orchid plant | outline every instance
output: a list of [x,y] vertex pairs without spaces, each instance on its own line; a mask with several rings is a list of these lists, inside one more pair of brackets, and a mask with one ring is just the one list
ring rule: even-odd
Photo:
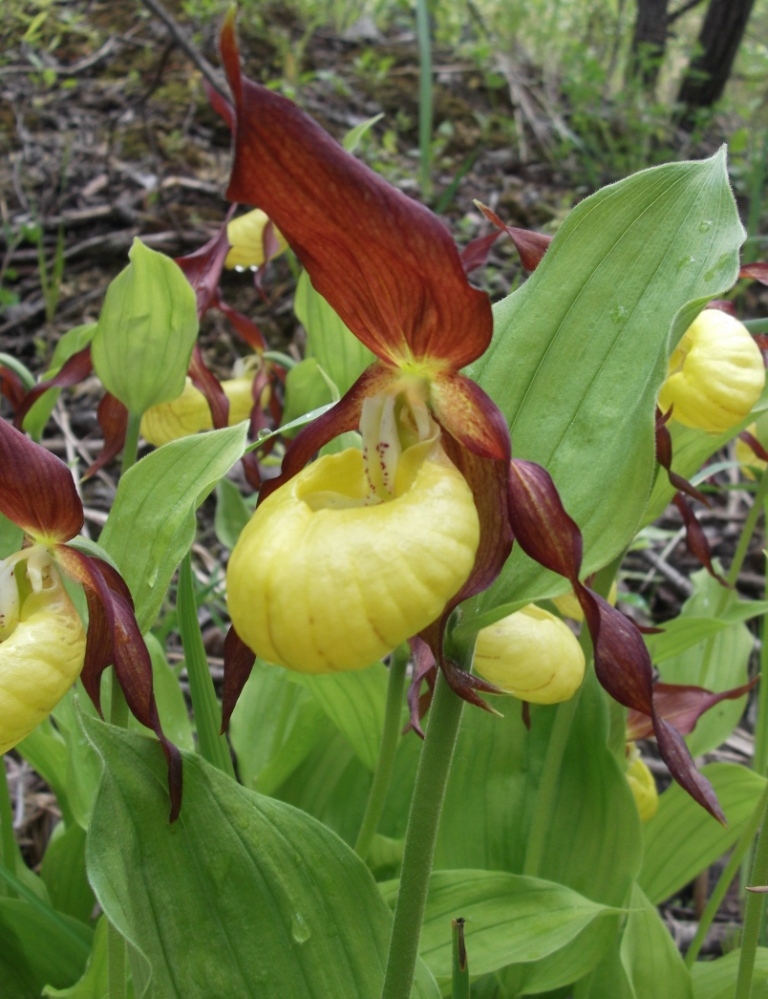
[[[707,459],[743,429],[757,461],[768,460],[758,437],[766,400],[761,350],[719,299],[738,279],[741,232],[723,158],[653,168],[589,197],[570,214],[553,241],[511,229],[488,209],[495,231],[460,253],[443,223],[344,150],[291,101],[243,76],[232,17],[221,32],[221,55],[233,99],[210,98],[233,132],[234,156],[227,197],[233,204],[217,235],[197,252],[173,262],[135,243],[129,267],[111,285],[98,325],[73,331],[53,370],[34,387],[10,358],[0,374],[17,426],[0,422],[0,745],[30,761],[56,792],[63,818],[38,876],[27,869],[12,838],[9,802],[3,798],[0,982],[6,995],[201,997],[437,999],[441,995],[510,999],[520,996],[748,997],[752,971],[768,967],[749,913],[740,955],[696,963],[717,894],[684,961],[655,909],[731,847],[742,858],[764,822],[768,746],[759,745],[754,767],[693,764],[734,730],[751,687],[746,620],[766,614],[768,603],[741,599],[732,588],[768,487],[764,476],[737,556],[724,579],[691,508],[702,495],[689,481]],[[56,393],[94,370],[108,391],[100,416],[107,446],[96,467],[123,453],[123,474],[98,544],[82,537],[83,509],[70,469],[16,428],[42,428]],[[644,633],[616,606],[615,577],[627,550],[674,498],[703,569],[678,620]],[[309,338],[308,369],[270,351],[252,321],[223,302],[219,284],[224,267],[264,269],[289,247],[302,269],[295,304]],[[229,555],[224,589],[229,617],[219,704],[200,635],[192,556],[196,508],[215,488],[217,533]],[[232,383],[217,381],[195,339],[207,310],[221,310],[254,354]],[[531,275],[519,290],[495,306],[466,276],[507,233]],[[155,631],[177,569],[176,602],[195,725]],[[636,742],[652,737],[674,782],[660,794]],[[240,462],[259,502],[246,505],[228,475]],[[766,884],[765,842],[760,836],[753,884]],[[140,437],[154,448],[136,461]]]

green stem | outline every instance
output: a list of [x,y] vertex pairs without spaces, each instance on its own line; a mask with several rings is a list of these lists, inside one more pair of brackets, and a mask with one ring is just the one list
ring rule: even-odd
[[[749,999],[750,993],[764,901],[764,893],[749,892],[746,902],[735,999]],[[768,881],[768,803],[767,801],[761,816],[761,826],[756,848],[751,880],[752,885],[765,886]]]
[[466,921],[462,918],[452,920],[452,992],[451,999],[470,999],[470,978],[464,936],[464,926]]
[[220,732],[221,724],[221,712],[216,696],[200,631],[194,591],[190,551],[181,562],[177,596],[177,607],[178,623],[183,647],[198,738],[200,753],[210,763],[234,779],[235,775],[227,740]]
[[759,518],[763,510],[763,506],[768,494],[768,474],[764,474],[761,478],[751,507],[747,515],[727,577],[728,584],[734,585],[737,581],[753,534]]
[[433,98],[431,40],[427,0],[416,0],[416,10],[420,71],[419,98],[419,137],[420,159],[420,183],[422,200],[428,201],[431,196],[432,188],[431,168],[432,164]]
[[391,658],[382,737],[377,764],[364,815],[354,849],[361,859],[366,860],[374,837],[379,825],[391,780],[396,752],[398,746],[401,726],[401,713],[407,666],[409,659],[409,647],[404,645],[395,650]]
[[15,838],[13,826],[13,811],[7,777],[7,771],[5,767],[5,757],[1,756],[4,770],[0,788],[0,842],[2,850],[2,867],[15,877],[17,869],[17,858],[18,846]]
[[416,778],[406,834],[405,847],[385,978],[381,999],[409,999],[415,971],[420,935],[440,818],[449,774],[457,739],[464,701],[455,696],[441,672],[438,677]]
[[722,872],[702,914],[696,933],[685,955],[685,965],[690,968],[694,964],[722,902],[748,851],[768,803],[768,782],[747,824],[744,828],[726,866]]
[[141,414],[129,413],[123,450],[121,469],[121,474],[125,474],[136,462],[138,454],[138,450],[139,432],[141,420]]
[[[753,770],[764,776],[768,767],[768,617],[764,616],[762,622],[762,642],[760,652],[760,672],[761,680],[758,690],[758,704],[755,733],[755,742],[753,760]],[[768,500],[764,500],[763,504],[766,521],[768,523]],[[768,596],[768,580],[766,580],[765,595]],[[762,476],[763,480],[768,479],[768,474]]]

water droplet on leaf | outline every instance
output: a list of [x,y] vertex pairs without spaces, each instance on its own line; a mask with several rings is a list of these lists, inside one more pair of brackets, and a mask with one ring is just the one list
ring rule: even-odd
[[302,944],[306,942],[311,935],[311,931],[306,921],[302,915],[298,912],[293,915],[291,922],[291,933],[293,938],[297,943]]

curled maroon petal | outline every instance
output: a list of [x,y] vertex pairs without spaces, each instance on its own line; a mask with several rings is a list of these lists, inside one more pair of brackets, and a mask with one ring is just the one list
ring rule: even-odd
[[493,328],[489,296],[471,287],[466,280],[459,253],[447,229],[428,209],[399,192],[344,149],[290,101],[242,76],[233,23],[228,18],[221,35],[221,52],[235,104],[235,153],[228,198],[262,208],[282,233],[310,275],[314,287],[329,302],[353,333],[383,361],[394,364],[412,359],[439,358],[458,370],[476,358],[487,348]]
[[124,404],[110,393],[105,393],[101,400],[97,409],[97,419],[101,428],[104,440],[102,449],[95,461],[89,466],[85,473],[84,478],[90,478],[116,457],[124,447],[128,421],[128,411]]
[[25,395],[23,402],[15,412],[15,425],[20,428],[26,415],[37,400],[47,391],[52,388],[64,388],[73,386],[81,382],[91,373],[92,367],[90,345],[71,356],[62,366],[56,375],[39,383]]
[[100,710],[99,685],[103,671],[111,662],[129,708],[138,721],[155,732],[166,757],[171,805],[170,820],[174,821],[180,812],[182,783],[181,758],[178,750],[163,733],[154,696],[151,660],[137,623],[129,590],[119,574],[111,565],[61,544],[56,550],[56,561],[84,587],[91,617],[87,637],[83,683],[95,706]]
[[[743,685],[720,692],[714,692],[698,686],[655,683],[653,689],[653,697],[657,715],[672,724],[680,734],[686,735],[693,731],[699,718],[708,710],[724,700],[735,700],[747,694],[756,684],[760,678],[756,677]],[[651,720],[647,714],[631,710],[627,714],[627,740],[636,740],[650,737],[654,734]]]
[[222,720],[221,733],[225,732],[228,728],[232,712],[255,663],[255,654],[239,637],[232,625],[225,638],[224,651],[224,675],[222,693]]
[[476,205],[491,222],[500,230],[508,234],[513,241],[518,252],[524,268],[529,272],[533,272],[541,261],[554,237],[532,231],[506,225],[494,211],[480,202],[475,200]]
[[64,542],[77,535],[83,525],[83,510],[71,472],[65,464],[43,447],[34,443],[5,420],[0,420],[0,511],[32,537],[51,542]]

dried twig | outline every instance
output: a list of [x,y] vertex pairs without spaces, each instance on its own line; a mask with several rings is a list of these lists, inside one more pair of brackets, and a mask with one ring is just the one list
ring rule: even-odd
[[229,93],[218,73],[205,58],[192,44],[187,37],[184,30],[173,17],[169,14],[158,0],[142,0],[145,6],[161,20],[163,21],[173,38],[189,57],[208,81],[219,93],[228,98]]

